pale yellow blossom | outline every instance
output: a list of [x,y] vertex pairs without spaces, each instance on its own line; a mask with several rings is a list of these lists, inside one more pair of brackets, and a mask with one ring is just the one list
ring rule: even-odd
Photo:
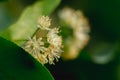
[[65,8],[59,12],[59,15],[60,19],[64,21],[64,23],[66,23],[70,29],[71,28],[73,31],[73,35],[71,39],[68,38],[70,37],[66,38],[68,40],[64,40],[65,46],[67,47],[67,51],[64,52],[62,56],[64,57],[62,58],[69,59],[73,59],[77,58],[77,57],[82,49],[83,49],[88,42],[89,38],[89,34],[90,30],[88,21],[84,15],[82,11],[78,10],[76,10],[69,8]]
[[37,27],[44,30],[48,30],[51,24],[51,19],[47,16],[42,16],[38,19],[38,23]]
[[[42,16],[39,18],[38,29],[42,30],[46,30],[47,32],[48,33],[44,36],[42,36],[36,37],[36,33],[33,38],[31,38],[26,42],[25,46],[25,50],[28,52],[41,63],[44,64],[48,63],[50,64],[54,64],[54,60],[58,61],[59,57],[60,58],[62,52],[61,48],[62,50],[62,37],[58,35],[59,31],[59,29],[57,28],[50,28],[51,20],[50,21],[49,17]],[[45,40],[42,38],[46,38],[46,40]],[[47,46],[46,44],[47,42]]]

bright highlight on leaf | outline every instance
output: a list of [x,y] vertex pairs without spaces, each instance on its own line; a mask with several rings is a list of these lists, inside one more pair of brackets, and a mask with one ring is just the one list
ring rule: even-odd
[[[21,15],[19,20],[12,25],[10,26],[2,32],[0,32],[0,36],[2,36],[2,37],[15,43],[20,46],[21,46],[25,43],[27,38],[30,37],[36,32],[37,28],[36,25],[37,27],[37,21],[40,15],[50,15],[58,5],[60,2],[60,0],[40,0],[42,1],[37,1],[36,3],[32,5],[27,7],[23,12]],[[53,5],[50,5],[51,4]]]

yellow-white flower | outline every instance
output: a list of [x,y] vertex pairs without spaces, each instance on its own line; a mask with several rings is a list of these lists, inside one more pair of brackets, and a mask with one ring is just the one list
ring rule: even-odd
[[57,46],[55,47],[59,46],[57,47],[61,46],[62,42],[62,37],[60,36],[58,36],[59,30],[58,28],[54,28],[50,30],[47,35],[47,41],[52,45]]
[[73,31],[73,35],[71,39],[67,38],[69,39],[63,41],[66,41],[64,42],[66,47],[67,47],[67,52],[66,50],[64,54],[63,52],[63,58],[68,59],[74,59],[78,56],[80,51],[84,48],[87,43],[89,39],[89,34],[90,30],[88,22],[86,18],[83,14],[82,11],[77,10],[77,11],[73,9],[69,8],[65,8],[59,12],[59,16],[62,21],[64,21],[64,23],[66,23],[70,29],[71,28]]
[[[46,30],[48,33],[47,32],[46,36],[42,36],[36,37],[37,36],[36,33],[32,39],[31,38],[26,42],[25,46],[25,50],[28,52],[34,57],[41,63],[44,64],[48,63],[50,64],[54,64],[54,60],[58,61],[58,58],[60,58],[62,50],[61,51],[62,45],[62,37],[58,35],[59,31],[59,29],[57,28],[50,28],[51,21],[48,16],[44,17],[46,16],[41,16],[38,21],[39,22],[38,25],[38,29],[42,30]],[[42,39],[45,38],[46,38],[46,40]],[[47,42],[47,46],[46,44]]]
[[26,43],[25,49],[29,52],[33,54],[31,55],[36,55],[34,54],[39,53],[40,50],[42,50],[42,46],[44,45],[44,42],[40,41],[43,39],[41,38],[40,37],[37,41],[36,36],[34,36],[33,39],[29,38],[29,39]]
[[48,54],[49,52],[48,56],[49,62],[50,64],[54,64],[53,61],[55,58],[57,62],[59,57],[60,58],[61,53],[60,55],[61,52],[62,54],[62,49],[61,51],[62,45],[62,37],[60,36],[58,36],[59,31],[58,30],[60,29],[56,28],[54,28],[50,30],[47,35],[47,40],[50,45],[47,50]]
[[32,39],[30,38],[26,43],[24,49],[37,59],[39,59],[40,62],[42,62],[42,64],[47,63],[47,61],[45,57],[45,55],[43,55],[43,54],[46,49],[44,46],[44,41],[43,43],[42,38],[36,39],[36,37],[35,35]]
[[38,23],[37,27],[44,30],[48,30],[51,24],[51,19],[47,16],[41,16],[38,21]]

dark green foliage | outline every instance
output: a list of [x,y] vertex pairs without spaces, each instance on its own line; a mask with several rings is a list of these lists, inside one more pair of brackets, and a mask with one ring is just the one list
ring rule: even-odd
[[49,73],[46,68],[37,61],[30,55],[21,48],[11,42],[4,39],[0,37],[0,80],[53,80],[52,76]]

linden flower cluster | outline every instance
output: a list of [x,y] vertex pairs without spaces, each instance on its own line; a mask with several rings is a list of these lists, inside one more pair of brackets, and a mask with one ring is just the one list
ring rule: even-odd
[[51,18],[50,20],[48,16],[41,16],[38,21],[38,26],[37,24],[38,29],[43,30],[47,32],[46,36],[42,37],[44,36],[40,37],[42,36],[36,37],[38,36],[36,33],[32,39],[30,37],[29,39],[26,43],[25,46],[25,50],[28,52],[34,57],[41,63],[44,64],[48,63],[50,64],[54,64],[54,60],[58,61],[58,57],[59,59],[62,52],[61,47],[62,49],[62,37],[58,35],[59,31],[59,29],[57,28],[50,28],[51,22]]
[[63,58],[68,59],[75,59],[78,55],[79,53],[84,47],[87,43],[89,39],[89,37],[88,33],[90,32],[89,25],[87,20],[84,16],[82,12],[78,10],[79,11],[76,11],[70,8],[65,8],[59,12],[59,15],[60,19],[64,21],[64,23],[66,23],[73,31],[73,36],[70,40],[70,38],[64,41],[67,41],[65,42],[64,42],[67,47],[67,51],[68,50],[64,55],[63,53]]

